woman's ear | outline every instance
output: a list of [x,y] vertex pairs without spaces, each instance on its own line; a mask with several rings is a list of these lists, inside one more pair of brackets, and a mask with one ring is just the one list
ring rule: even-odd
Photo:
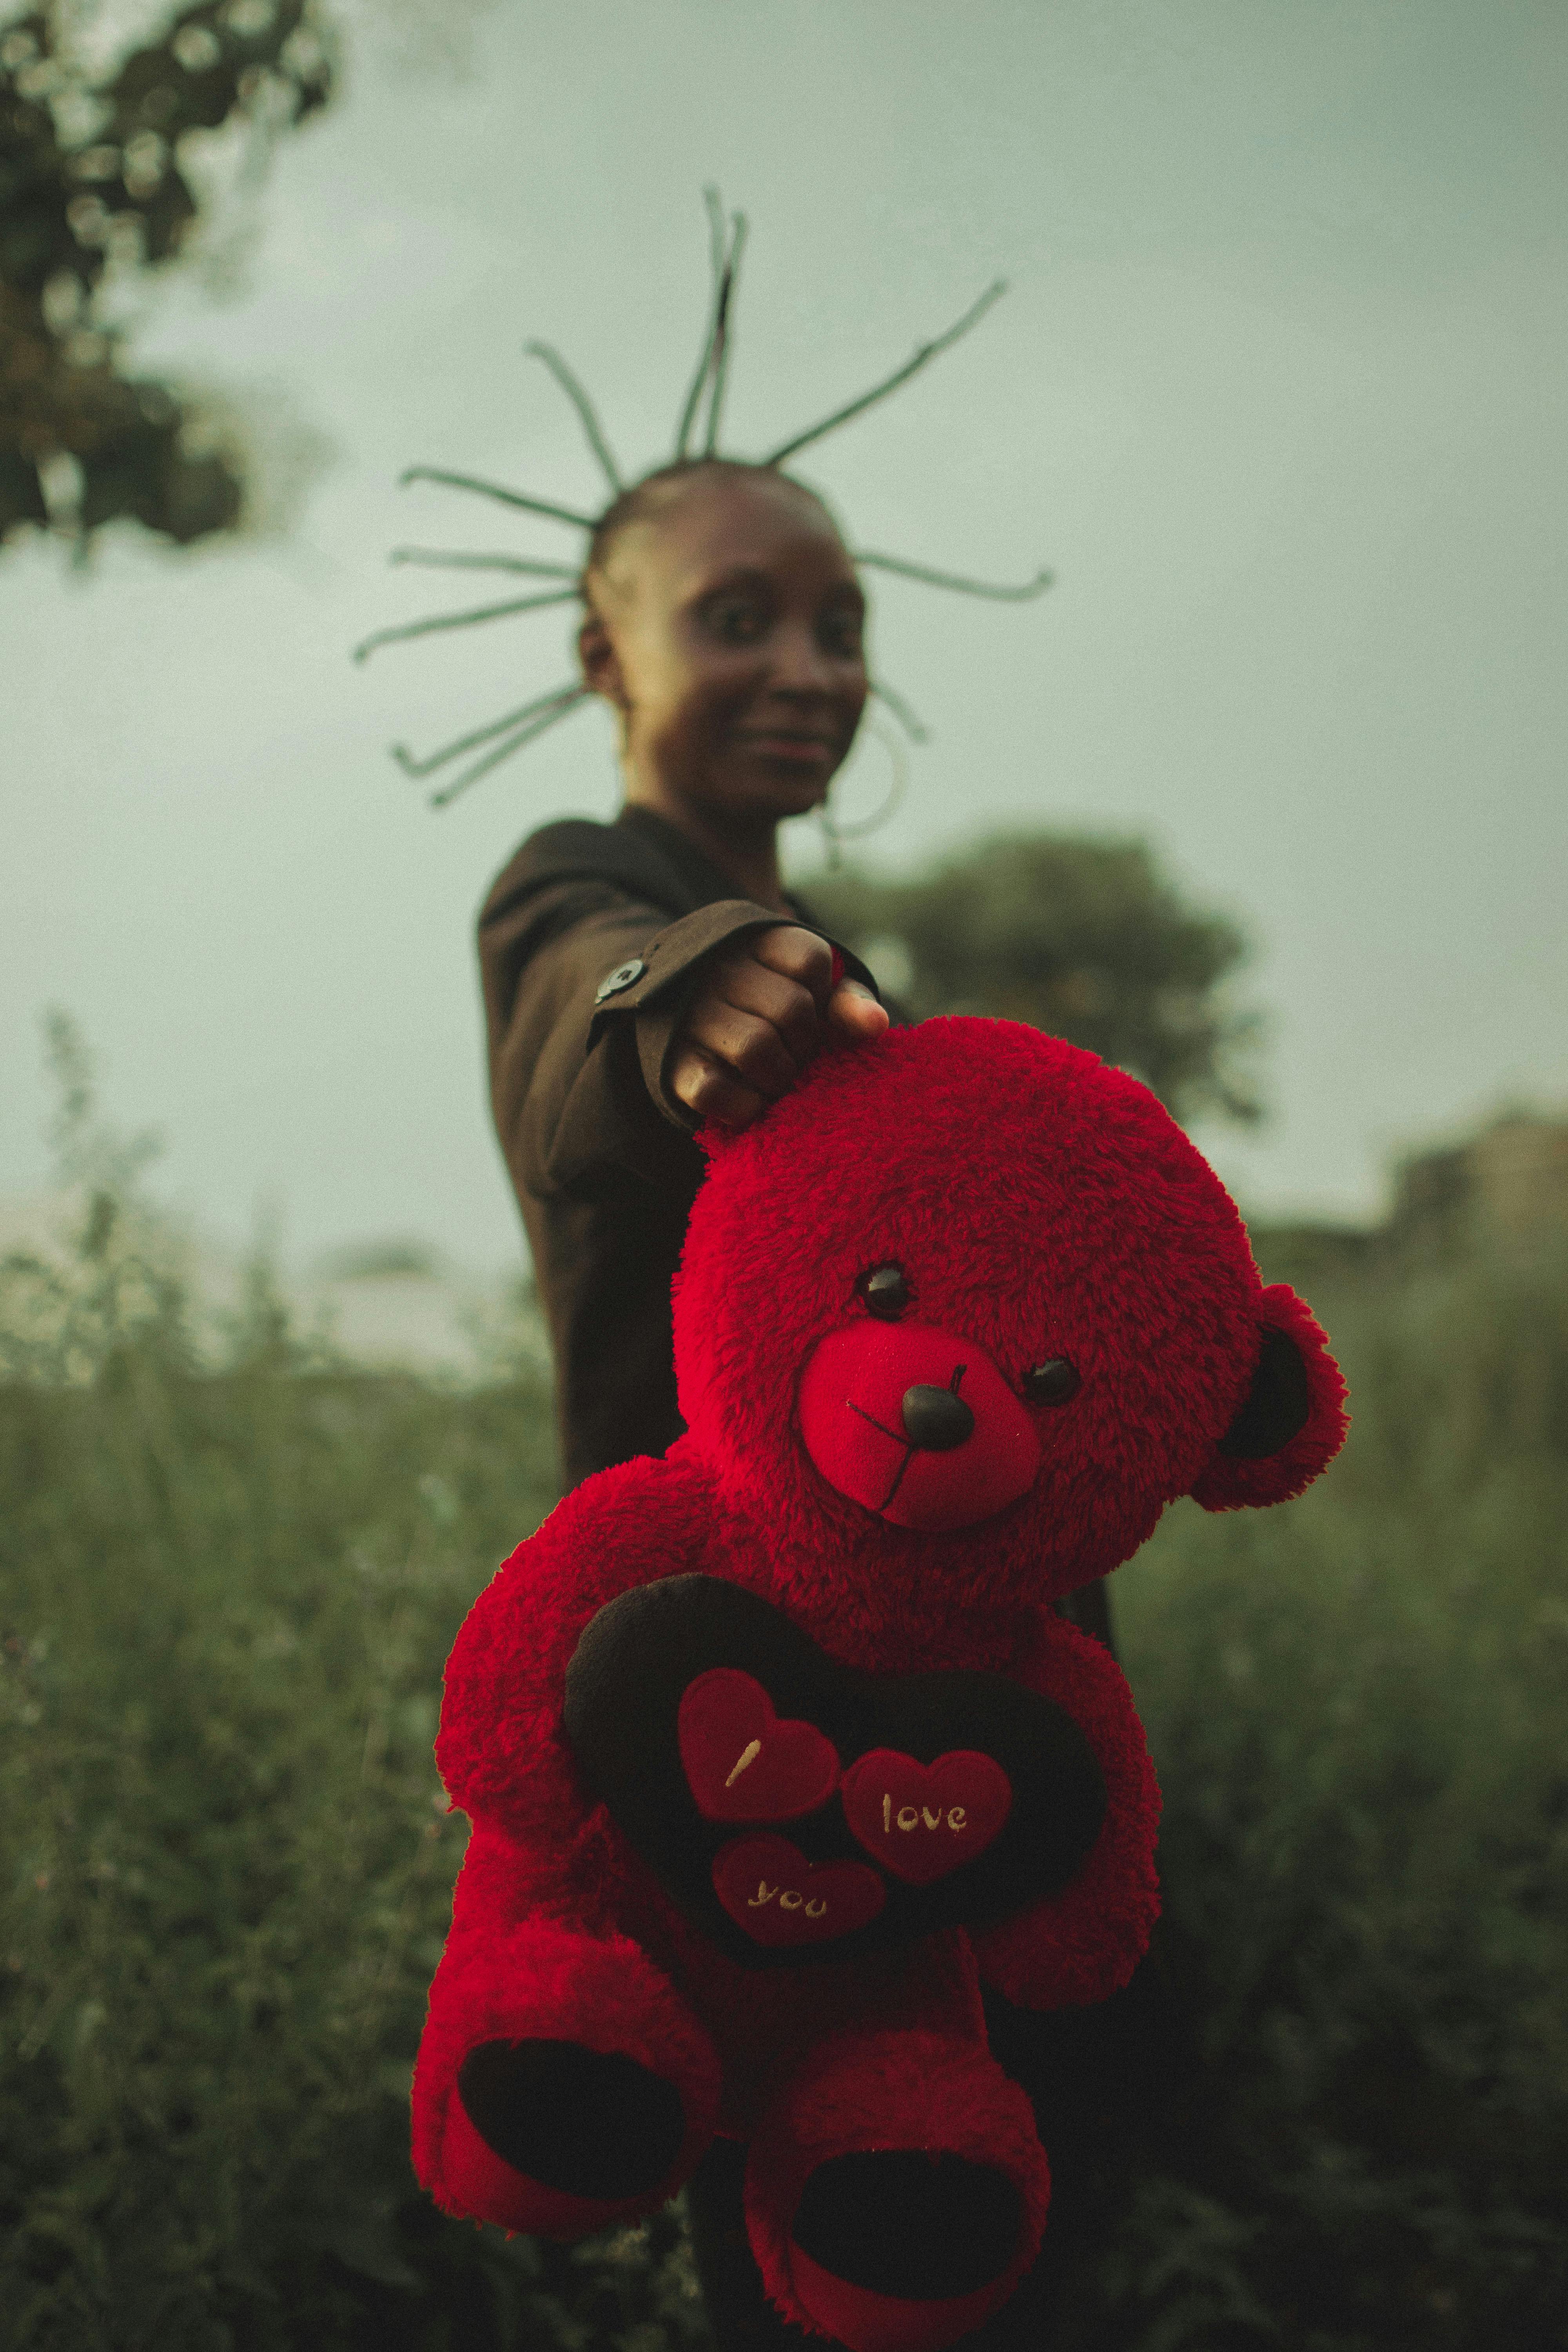
[[580,626],[577,637],[577,648],[584,683],[590,691],[603,696],[620,712],[626,710],[627,699],[619,658],[609,632],[600,615],[590,608]]
[[1231,1423],[1190,1492],[1203,1508],[1219,1510],[1279,1503],[1299,1495],[1339,1452],[1347,1430],[1346,1387],[1322,1330],[1305,1304],[1288,1286],[1275,1285],[1262,1291],[1259,1346],[1251,1385]]

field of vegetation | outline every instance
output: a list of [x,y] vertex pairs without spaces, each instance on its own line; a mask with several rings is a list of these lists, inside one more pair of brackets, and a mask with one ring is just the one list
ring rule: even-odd
[[[417,2194],[405,2156],[408,2073],[464,1830],[446,1811],[430,1755],[443,1658],[461,1615],[502,1554],[551,1507],[548,1399],[523,1357],[471,1390],[357,1371],[291,1335],[259,1268],[247,1310],[202,1343],[157,1229],[101,1170],[68,1261],[10,1265],[0,1300],[0,2306],[15,2352],[670,2352],[706,2342],[678,2213],[570,2251],[445,2221]],[[1191,1963],[1202,2073],[1201,2125],[1141,2181],[1107,2243],[1100,2294],[1059,2339],[1063,2352],[1549,2351],[1568,2330],[1568,1282],[1469,1268],[1422,1276],[1319,1272],[1309,1286],[1346,1361],[1357,1417],[1347,1454],[1317,1491],[1287,1510],[1213,1519],[1182,1505],[1114,1589],[1121,1640],[1167,1795],[1163,1855],[1172,1915]]]

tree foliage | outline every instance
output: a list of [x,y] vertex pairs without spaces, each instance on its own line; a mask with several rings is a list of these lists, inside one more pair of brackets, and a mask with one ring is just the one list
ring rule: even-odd
[[1249,952],[1246,935],[1227,916],[1189,905],[1142,840],[1042,833],[997,835],[942,859],[908,881],[890,881],[847,869],[817,878],[812,903],[846,941],[887,966],[886,976],[914,1014],[976,1013],[1018,1020],[1061,1036],[1137,1075],[1184,1120],[1209,1111],[1248,1122],[1260,1115],[1246,1066],[1258,1030],[1257,1016],[1233,1007],[1225,982]]
[[123,515],[181,544],[233,527],[242,509],[243,485],[233,452],[201,446],[190,404],[172,386],[125,371],[124,336],[109,315],[108,297],[127,274],[165,268],[182,254],[203,204],[189,172],[191,142],[228,126],[263,156],[281,131],[325,104],[334,85],[331,43],[313,0],[202,0],[179,11],[157,37],[128,52],[105,74],[91,71],[54,8],[28,12],[0,27],[0,542],[28,524],[58,530],[83,544],[106,522]]

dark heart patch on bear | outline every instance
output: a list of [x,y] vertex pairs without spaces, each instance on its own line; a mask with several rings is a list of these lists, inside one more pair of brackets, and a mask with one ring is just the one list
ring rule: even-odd
[[[953,1926],[984,1926],[1068,1885],[1093,1844],[1105,1812],[1104,1781],[1092,1749],[1067,1712],[1001,1675],[966,1670],[883,1676],[838,1664],[768,1600],[720,1579],[685,1574],[629,1590],[604,1607],[584,1629],[565,1675],[564,1733],[585,1780],[690,1920],[732,1958],[749,1966],[789,1965],[888,1948]],[[729,1811],[767,1759],[772,1779],[752,1785],[791,1808],[764,1814]],[[764,1834],[762,1822],[789,1822],[788,1838]],[[745,1821],[758,1822],[757,1833],[736,1837]],[[814,1877],[830,1864],[850,1874]],[[814,1809],[792,1809],[818,1790]]]

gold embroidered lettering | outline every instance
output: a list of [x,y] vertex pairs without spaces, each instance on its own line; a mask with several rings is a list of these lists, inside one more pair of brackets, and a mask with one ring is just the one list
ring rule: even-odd
[[814,1919],[818,1919],[826,1916],[826,1900],[820,1899],[807,1900],[805,1907],[807,1916]]
[[755,1760],[761,1750],[761,1740],[753,1738],[746,1747],[729,1774],[724,1784],[726,1788],[732,1786],[741,1774]]
[[779,1904],[781,1910],[794,1910],[801,1907],[804,1898],[799,1891],[791,1889],[784,1892],[779,1895]]
[[883,1803],[884,1832],[890,1832],[891,1826],[890,1811],[890,1793],[884,1793]]
[[942,1818],[940,1807],[935,1812],[922,1806],[921,1814],[927,1830],[934,1830],[941,1826]]
[[759,1882],[759,1892],[755,1897],[748,1898],[748,1907],[758,1907],[768,1903],[779,1891],[775,1888],[769,1888],[764,1880]]
[[947,1815],[947,1823],[950,1830],[955,1833],[962,1832],[966,1824],[967,1816],[965,1808],[962,1806],[954,1806],[949,1809]]
[[918,1826],[920,1817],[918,1809],[913,1806],[906,1806],[900,1809],[897,1818],[897,1825],[901,1832],[911,1832]]

